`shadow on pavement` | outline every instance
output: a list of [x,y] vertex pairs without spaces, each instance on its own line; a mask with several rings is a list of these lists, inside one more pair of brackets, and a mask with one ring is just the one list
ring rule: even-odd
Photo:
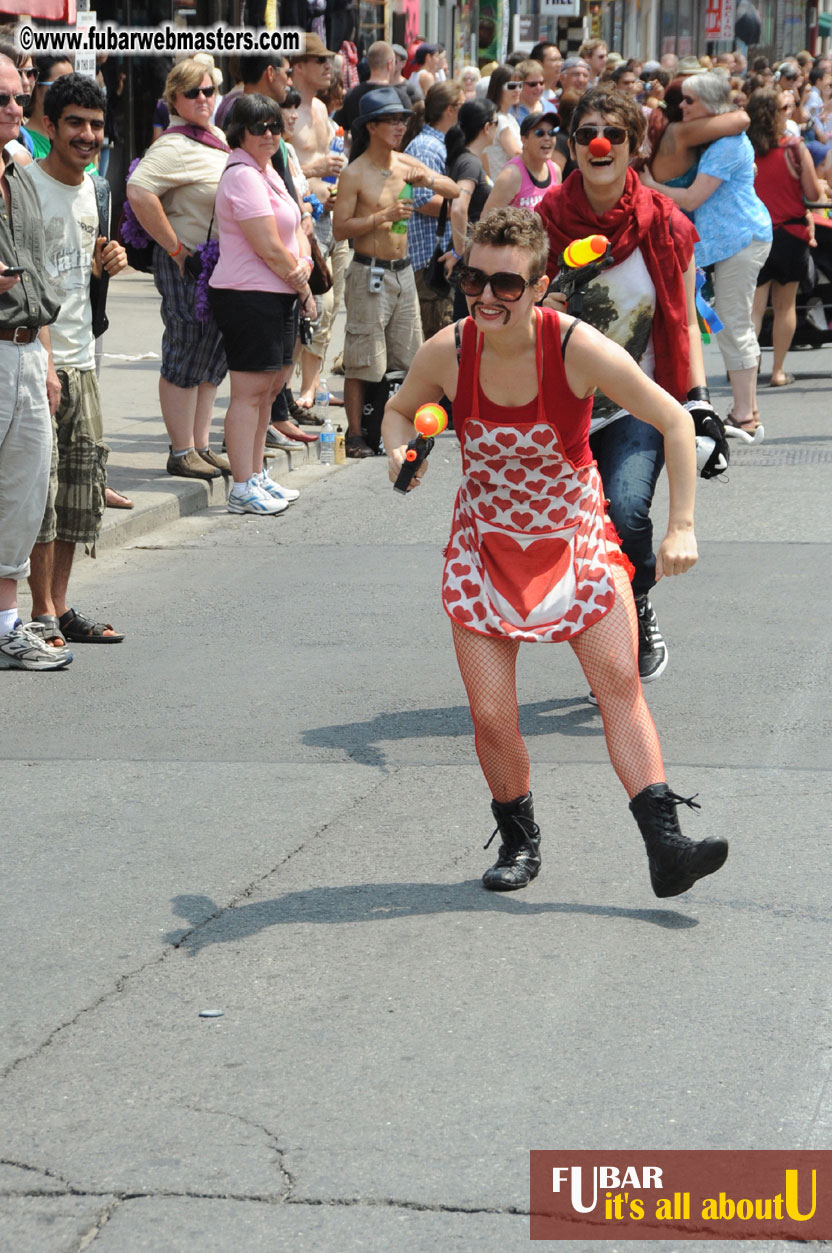
[[191,925],[165,935],[165,943],[186,948],[191,955],[212,944],[240,941],[276,925],[367,923],[407,917],[456,912],[499,912],[523,916],[543,914],[580,914],[602,918],[622,918],[674,930],[688,929],[698,925],[698,919],[667,909],[631,909],[606,905],[550,902],[486,892],[477,879],[455,883],[376,883],[314,888],[289,893],[273,899],[223,909],[210,898],[200,895],[178,895],[172,901],[174,915],[186,919]]
[[[349,759],[369,766],[387,768],[387,759],[379,743],[424,738],[454,738],[474,735],[469,709],[466,705],[416,710],[397,711],[378,715],[364,722],[355,722],[308,729],[302,736],[305,746],[340,750]],[[520,705],[519,724],[522,736],[543,735],[558,732],[573,736],[603,737],[603,730],[598,710],[581,696],[562,700],[550,700]]]

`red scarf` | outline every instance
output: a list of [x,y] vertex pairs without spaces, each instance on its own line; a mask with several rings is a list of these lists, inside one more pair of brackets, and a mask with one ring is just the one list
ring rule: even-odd
[[576,170],[561,184],[549,189],[536,208],[549,237],[550,249],[547,271],[550,278],[557,274],[559,257],[570,242],[594,234],[602,234],[610,240],[615,263],[623,262],[638,246],[657,293],[652,330],[655,358],[655,381],[677,399],[685,399],[689,384],[689,348],[686,300],[683,275],[693,256],[693,246],[698,237],[692,225],[668,197],[644,187],[633,169],[628,167],[623,193],[614,208],[599,216],[592,210],[585,194],[582,175]]

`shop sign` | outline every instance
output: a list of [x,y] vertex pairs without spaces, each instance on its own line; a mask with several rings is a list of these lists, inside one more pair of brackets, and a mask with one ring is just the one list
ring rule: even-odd
[[710,41],[727,40],[732,40],[734,36],[735,4],[734,0],[708,0],[705,16],[705,39]]
[[545,15],[568,16],[580,16],[581,8],[580,0],[540,0],[540,14]]

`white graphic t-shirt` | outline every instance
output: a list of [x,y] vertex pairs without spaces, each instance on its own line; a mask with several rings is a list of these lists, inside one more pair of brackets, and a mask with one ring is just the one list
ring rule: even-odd
[[[640,249],[636,248],[624,261],[605,270],[584,289],[583,319],[626,350],[650,379],[654,378],[655,358],[652,336],[652,325],[655,307],[655,290]],[[590,433],[600,429],[626,412],[598,390],[594,398]]]
[[94,369],[94,339],[92,331],[92,312],[89,298],[93,251],[98,233],[98,213],[94,185],[91,177],[85,174],[83,183],[78,186],[69,186],[52,178],[36,161],[23,168],[35,185],[41,203],[45,238],[45,255],[47,274],[61,307],[57,320],[49,327],[55,366]]

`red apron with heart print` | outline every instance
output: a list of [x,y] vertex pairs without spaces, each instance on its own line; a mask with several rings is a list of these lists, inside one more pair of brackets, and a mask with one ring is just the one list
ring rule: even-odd
[[[456,425],[462,447],[463,477],[454,508],[453,524],[443,575],[442,598],[447,614],[457,623],[478,633],[531,641],[557,642],[569,639],[601,619],[613,605],[615,592],[609,560],[622,562],[621,550],[609,533],[602,483],[595,463],[575,467],[565,455],[557,428],[546,418],[543,388],[541,313],[536,310],[538,393],[536,417],[522,424],[509,425],[512,411],[503,410],[508,421],[493,421],[480,416],[478,380],[483,336],[477,345],[471,387],[459,386],[455,403],[470,398],[470,417]],[[567,389],[557,333],[558,370],[547,359],[547,385],[551,390],[552,374]],[[463,337],[459,384],[471,366],[471,333]],[[556,395],[582,405],[572,393],[555,388],[547,403],[554,406]]]

